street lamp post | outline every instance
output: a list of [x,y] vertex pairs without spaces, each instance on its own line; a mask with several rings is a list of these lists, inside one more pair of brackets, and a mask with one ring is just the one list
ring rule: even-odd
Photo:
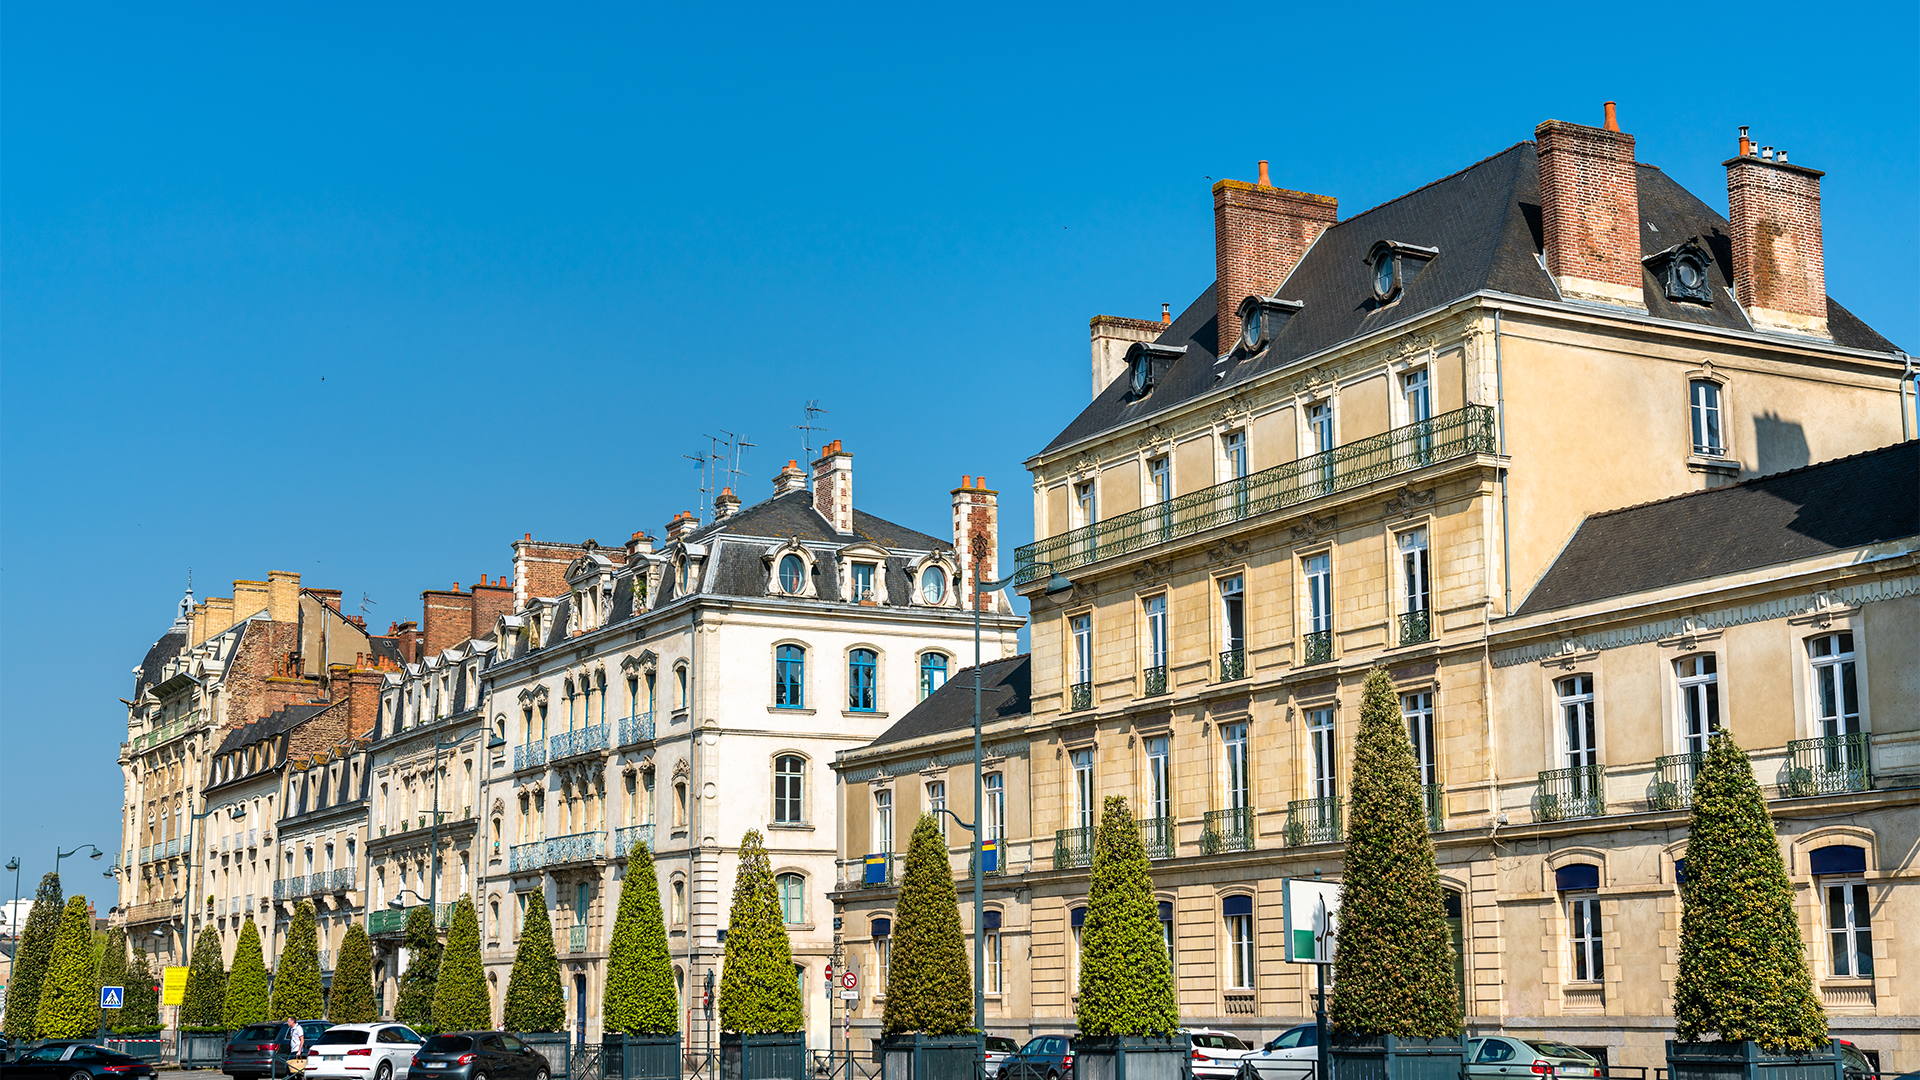
[[84,849],[91,849],[90,858],[97,859],[103,857],[104,853],[94,844],[82,844],[69,851],[61,852],[56,846],[56,858],[55,873],[58,874],[60,861],[67,857],[71,857]]
[[19,915],[18,906],[21,863],[18,857],[12,857],[5,865],[5,869],[13,871],[15,875],[14,899],[8,913],[8,922],[10,931],[17,942],[20,936]]
[[437,890],[440,873],[437,840],[440,812],[438,808],[439,780],[438,757],[440,750],[456,747],[481,735],[483,731],[476,731],[449,741],[442,740],[436,737],[433,746],[432,770],[434,781],[433,810],[433,820],[430,832],[430,876],[428,906],[437,930],[438,921],[437,900]]

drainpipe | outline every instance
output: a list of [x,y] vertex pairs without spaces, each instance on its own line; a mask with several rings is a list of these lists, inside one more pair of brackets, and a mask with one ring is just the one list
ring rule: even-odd
[[[1504,593],[1503,616],[1512,613],[1511,585],[1511,556],[1508,489],[1508,470],[1504,465],[1500,471],[1502,552],[1502,570]],[[1502,312],[1496,308],[1493,314],[1493,335],[1496,372],[1496,415],[1500,457],[1505,458],[1508,452],[1505,439],[1504,390],[1501,333]]]
[[1912,426],[1913,418],[1907,405],[1909,385],[1914,387],[1916,408],[1920,408],[1920,380],[1916,380],[1912,358],[1903,352],[1896,350],[1904,365],[1900,386],[1900,406],[1902,425],[1902,442],[1907,441],[1913,438]]

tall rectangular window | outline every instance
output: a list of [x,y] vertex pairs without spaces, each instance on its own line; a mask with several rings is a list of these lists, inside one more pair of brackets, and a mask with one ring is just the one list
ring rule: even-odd
[[1085,614],[1071,617],[1069,624],[1073,650],[1071,675],[1072,691],[1071,710],[1091,708],[1091,681],[1093,662],[1093,651],[1091,614]]
[[1094,775],[1093,752],[1089,749],[1073,751],[1072,762],[1074,777],[1078,828],[1091,829],[1097,824],[1098,809]]
[[1569,942],[1572,955],[1572,981],[1600,981],[1603,975],[1602,930],[1600,902],[1596,895],[1571,896],[1567,901]]
[[894,839],[892,791],[882,789],[874,792],[874,820],[873,839],[876,852],[892,852]]
[[782,708],[803,708],[805,701],[804,685],[805,657],[804,649],[796,645],[782,645],[776,649],[776,669],[775,706]]
[[1310,556],[1303,560],[1308,607],[1307,616],[1309,633],[1324,633],[1331,630],[1332,603],[1331,596],[1330,558],[1327,553]]
[[782,755],[775,761],[774,810],[775,823],[797,825],[804,822],[803,793],[805,761],[797,755]]
[[1690,383],[1690,408],[1693,451],[1698,454],[1719,456],[1725,451],[1725,445],[1722,436],[1720,388],[1718,384],[1708,380],[1696,380]]
[[1244,894],[1223,898],[1222,910],[1229,955],[1228,986],[1232,989],[1252,989],[1254,985],[1255,962],[1252,925],[1252,898]]
[[1149,682],[1158,681],[1158,686],[1149,686],[1148,693],[1165,692],[1165,680],[1168,655],[1167,600],[1164,594],[1144,598],[1142,603],[1145,622],[1146,666],[1149,670]]
[[1872,954],[1871,919],[1867,885],[1862,881],[1829,884],[1825,885],[1827,924],[1831,952],[1832,974],[1837,977],[1870,978],[1874,973]]
[[1577,769],[1598,765],[1594,683],[1592,674],[1579,674],[1556,681],[1556,696],[1561,719],[1561,730],[1567,767]]
[[1249,475],[1250,467],[1246,431],[1226,432],[1222,438],[1222,448],[1227,479],[1239,479]]
[[1710,735],[1721,728],[1719,689],[1717,679],[1717,657],[1708,652],[1676,661],[1684,751],[1691,754],[1705,754]]
[[1171,785],[1169,740],[1165,735],[1146,739],[1146,748],[1149,772],[1147,816],[1156,819],[1171,818]]
[[1316,453],[1327,453],[1335,448],[1334,437],[1333,413],[1331,403],[1323,401],[1309,405],[1307,415],[1311,439],[1311,452]]
[[874,588],[875,564],[871,563],[857,562],[851,566],[851,579],[853,591],[852,599],[858,602],[868,602],[877,600],[877,595]]
[[922,655],[920,662],[920,699],[924,700],[947,682],[948,666],[947,657],[942,653],[929,652]]
[[1078,519],[1077,526],[1083,527],[1095,524],[1099,521],[1097,498],[1097,485],[1095,481],[1089,480],[1074,485],[1074,498],[1075,508]]
[[1152,498],[1155,503],[1169,502],[1173,497],[1171,464],[1169,456],[1160,456],[1150,460],[1148,464],[1148,473],[1152,491]]
[[1860,710],[1856,684],[1854,643],[1852,632],[1840,632],[1816,637],[1809,642],[1813,675],[1815,708],[1822,735],[1829,738],[1860,733],[1861,727]]
[[943,839],[948,836],[945,812],[947,805],[946,785],[944,781],[930,781],[926,785],[928,812],[935,815],[937,826]]
[[990,994],[1002,993],[1001,937],[999,929],[987,929],[984,936],[985,970],[985,990]]
[[877,707],[877,653],[867,649],[853,649],[849,654],[849,711],[875,711]]
[[985,804],[985,825],[984,840],[999,840],[1005,837],[1005,796],[1003,775],[999,773],[990,773],[983,777]]
[[1221,639],[1224,651],[1243,655],[1245,647],[1245,613],[1244,578],[1239,574],[1219,581],[1221,624]]
[[1402,710],[1414,751],[1421,784],[1430,785],[1437,782],[1437,775],[1434,746],[1433,695],[1429,690],[1401,695]]
[[1224,755],[1224,765],[1226,809],[1241,810],[1250,806],[1250,788],[1248,752],[1248,725],[1243,722],[1221,725],[1221,736]]
[[1426,614],[1430,605],[1428,564],[1428,537],[1426,528],[1422,527],[1399,534],[1398,541],[1401,563],[1401,577],[1403,610],[1410,614]]
[[1336,748],[1334,742],[1334,710],[1330,707],[1307,710],[1312,772],[1310,788],[1311,798],[1333,798],[1336,793],[1335,786]]
[[1407,419],[1410,424],[1417,423],[1431,419],[1431,395],[1428,369],[1422,367],[1406,372],[1401,379],[1402,390],[1407,409]]

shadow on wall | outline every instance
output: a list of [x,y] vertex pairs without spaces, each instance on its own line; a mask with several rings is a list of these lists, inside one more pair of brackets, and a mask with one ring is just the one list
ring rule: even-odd
[[1810,453],[1802,425],[1770,411],[1755,417],[1755,442],[1756,460],[1755,475],[1763,476],[1802,467],[1810,463]]

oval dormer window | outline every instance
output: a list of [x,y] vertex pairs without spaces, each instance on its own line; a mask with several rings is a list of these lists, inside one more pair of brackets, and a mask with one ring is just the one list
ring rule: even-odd
[[921,587],[924,602],[930,605],[938,605],[946,596],[946,575],[940,566],[929,566],[922,572]]
[[1258,348],[1262,340],[1261,331],[1262,314],[1259,306],[1254,306],[1246,315],[1243,321],[1241,344],[1246,351],[1253,352]]
[[804,561],[796,554],[789,553],[781,559],[779,576],[781,588],[788,594],[798,594],[802,591],[806,577]]
[[1396,260],[1391,249],[1383,249],[1376,254],[1374,268],[1374,286],[1377,299],[1386,300],[1393,295],[1398,286]]
[[1677,258],[1675,267],[1678,279],[1683,288],[1690,290],[1695,290],[1699,289],[1704,279],[1703,268],[1693,259],[1685,257]]
[[1134,357],[1130,371],[1129,386],[1132,393],[1137,396],[1144,393],[1151,386],[1151,358],[1143,350]]

